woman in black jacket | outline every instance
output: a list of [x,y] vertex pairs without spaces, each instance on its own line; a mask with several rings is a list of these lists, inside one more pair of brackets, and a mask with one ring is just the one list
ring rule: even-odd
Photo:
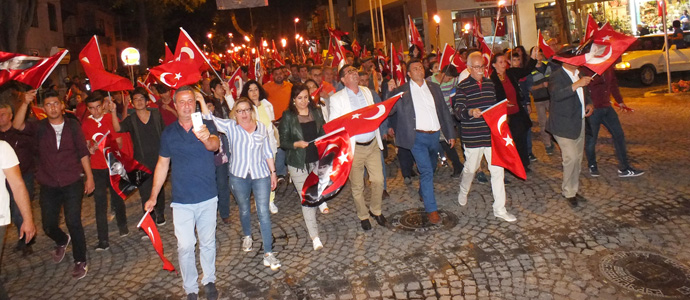
[[536,55],[534,50],[529,60],[522,68],[510,67],[508,63],[508,59],[507,55],[496,55],[491,60],[493,71],[490,77],[494,84],[497,101],[508,99],[508,124],[519,155],[525,170],[529,171],[528,167],[530,162],[528,157],[527,134],[532,125],[528,112],[525,110],[521,90],[518,83],[519,80],[529,75],[536,65]]

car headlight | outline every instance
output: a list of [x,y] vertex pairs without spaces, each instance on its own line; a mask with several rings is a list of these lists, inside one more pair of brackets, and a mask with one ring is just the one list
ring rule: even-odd
[[615,65],[615,69],[618,70],[626,70],[630,69],[630,63],[628,62],[620,62]]

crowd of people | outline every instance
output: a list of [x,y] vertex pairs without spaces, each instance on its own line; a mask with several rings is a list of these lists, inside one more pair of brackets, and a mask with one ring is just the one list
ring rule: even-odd
[[[453,179],[459,177],[458,204],[466,206],[472,182],[489,183],[483,170],[489,168],[494,216],[512,223],[518,218],[507,210],[505,169],[491,164],[491,133],[481,111],[507,98],[507,120],[521,163],[529,175],[531,163],[536,161],[532,134],[537,136],[547,155],[553,155],[560,148],[563,164],[562,194],[572,207],[582,205],[583,198],[578,192],[581,161],[585,152],[591,177],[599,176],[595,152],[600,125],[604,125],[613,137],[620,177],[635,177],[644,173],[629,165],[623,132],[610,98],[625,108],[612,70],[595,76],[588,70],[546,58],[537,46],[527,52],[522,46],[494,55],[489,64],[477,49],[461,49],[457,53],[468,68],[459,72],[454,65],[439,66],[435,53],[422,58],[414,45],[403,68],[408,80],[399,85],[369,57],[348,56],[340,68],[316,65],[308,58],[302,65],[287,60],[284,65],[270,65],[264,77],[249,79],[246,66],[228,66],[241,69],[242,83],[235,99],[225,78],[205,77],[195,86],[184,86],[174,91],[162,84],[152,85],[153,96],[142,86],[128,92],[87,91],[77,76],[72,78],[67,100],[52,89],[39,93],[17,84],[7,84],[0,95],[0,179],[9,183],[0,190],[0,225],[16,224],[20,239],[14,249],[30,256],[35,230],[31,208],[35,180],[39,185],[39,202],[44,233],[56,243],[51,253],[54,263],[61,263],[71,242],[74,263],[71,274],[77,280],[87,275],[87,241],[82,224],[82,200],[93,193],[97,232],[94,251],[108,251],[110,245],[108,228],[110,207],[122,238],[131,233],[124,199],[111,185],[109,168],[96,143],[109,134],[121,149],[152,171],[153,177],[138,187],[143,212],[149,211],[158,226],[166,225],[165,208],[170,205],[184,290],[190,299],[196,299],[199,291],[195,249],[198,238],[204,290],[208,299],[217,298],[215,270],[217,214],[224,225],[232,222],[230,207],[232,199],[238,204],[242,235],[239,242],[243,251],[253,251],[251,200],[253,195],[261,235],[264,265],[276,271],[282,265],[273,251],[271,215],[277,213],[275,186],[291,182],[300,195],[308,174],[315,169],[320,156],[313,141],[324,134],[324,123],[402,92],[402,96],[378,129],[351,137],[353,160],[348,181],[360,227],[365,231],[372,230],[371,218],[380,226],[387,226],[385,201],[389,197],[385,167],[389,149],[396,149],[401,175],[408,186],[419,176],[419,197],[429,223],[442,223],[433,187],[437,167],[450,161]],[[333,213],[325,202],[318,207],[302,206],[303,220],[316,251],[324,247],[319,235],[318,214]],[[42,106],[47,117],[39,121],[29,113],[31,104]],[[534,131],[530,114],[535,107],[539,131]],[[198,110],[203,117],[202,124],[195,125],[192,116]],[[68,233],[58,226],[62,209]],[[172,200],[164,193],[164,185],[171,184]],[[0,238],[8,226],[1,226]]]

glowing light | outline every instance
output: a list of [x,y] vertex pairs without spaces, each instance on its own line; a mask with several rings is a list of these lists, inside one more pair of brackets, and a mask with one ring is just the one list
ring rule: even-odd
[[245,41],[249,42],[250,41],[250,37],[249,37],[245,35],[244,38]]
[[438,15],[434,15],[433,18],[434,21],[438,24],[439,24],[441,20],[439,16]]
[[285,48],[287,44],[287,40],[284,38],[282,38],[281,41],[282,47]]
[[296,23],[298,23],[300,19],[299,18],[295,18],[294,21]]

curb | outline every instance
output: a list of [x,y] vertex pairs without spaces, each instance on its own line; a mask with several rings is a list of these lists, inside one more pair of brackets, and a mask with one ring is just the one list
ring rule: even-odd
[[667,90],[666,88],[658,90],[645,92],[643,96],[645,98],[660,96],[690,96],[690,92],[667,93],[662,92]]

